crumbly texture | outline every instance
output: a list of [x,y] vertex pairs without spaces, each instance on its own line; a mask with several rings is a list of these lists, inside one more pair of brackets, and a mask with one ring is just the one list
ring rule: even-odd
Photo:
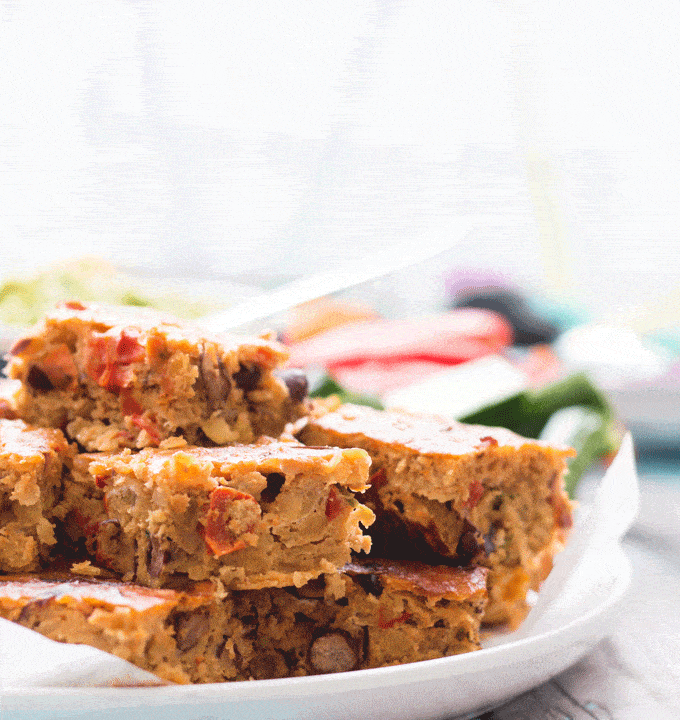
[[176,589],[156,589],[108,580],[78,579],[67,576],[6,576],[0,580],[0,616],[60,642],[89,645],[115,655],[174,683],[198,683],[277,678],[340,672],[432,659],[479,649],[480,620],[486,597],[485,568],[464,569],[377,560],[347,565],[342,573],[327,575],[298,588],[238,591],[218,597],[210,583],[187,583]]
[[224,587],[235,588],[300,585],[322,573],[335,571],[350,560],[351,551],[369,551],[371,541],[361,530],[373,521],[373,513],[354,498],[354,493],[367,489],[369,457],[362,449],[308,448],[296,442],[263,442],[254,445],[213,448],[187,447],[175,450],[148,449],[133,453],[78,455],[58,510],[71,540],[82,543],[96,562],[120,574],[123,578],[158,588],[179,574],[194,580],[212,579]]
[[62,489],[62,473],[65,462],[70,461],[73,452],[60,430],[30,427],[20,420],[0,419],[0,571],[7,572],[31,571],[38,568],[41,560],[46,558],[56,542],[53,513]]
[[288,357],[285,347],[271,340],[226,335],[211,335],[178,319],[144,308],[118,307],[70,302],[59,306],[38,325],[32,334],[17,341],[11,351],[7,374],[23,383],[17,398],[16,409],[22,419],[42,426],[63,428],[68,436],[89,451],[114,451],[123,447],[138,448],[157,445],[170,436],[184,436],[189,443],[204,445],[252,442],[259,435],[280,436],[286,424],[307,412],[306,385],[299,375],[274,374]]
[[519,622],[525,613],[527,590],[537,589],[551,569],[553,555],[560,550],[572,520],[571,505],[562,486],[567,459],[574,451],[521,437],[505,429],[466,425],[438,417],[395,411],[377,411],[367,407],[348,405],[310,420],[298,435],[305,444],[363,448],[372,456],[371,487],[364,500],[378,517],[371,531],[376,552],[394,557],[422,557],[432,554],[462,565],[481,564],[489,568],[489,600],[483,621],[490,624]]
[[239,677],[259,679],[341,672],[413,662],[468,652],[479,648],[479,628],[486,597],[486,568],[466,569],[379,560],[368,560],[350,564],[339,574],[314,581],[301,588],[270,589],[235,593],[234,606],[242,631],[236,646]]
[[11,576],[0,579],[0,617],[16,622],[49,638],[61,642],[89,645],[117,656],[167,680],[178,683],[220,682],[235,677],[236,669],[229,651],[234,636],[238,631],[231,620],[230,599],[216,599],[210,583],[195,584],[184,590],[153,590],[143,587],[107,581],[102,582],[69,578],[47,579],[35,576]]

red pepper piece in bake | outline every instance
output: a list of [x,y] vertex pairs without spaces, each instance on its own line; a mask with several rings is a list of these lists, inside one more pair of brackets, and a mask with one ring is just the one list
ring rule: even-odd
[[240,536],[253,531],[256,519],[260,514],[259,505],[253,496],[227,487],[218,487],[210,493],[210,503],[205,522],[204,539],[213,554],[217,557],[245,548],[249,544]]
[[99,489],[103,489],[107,486],[107,482],[111,477],[107,475],[97,475],[95,478],[95,484]]
[[130,389],[125,388],[120,392],[121,409],[124,416],[133,415],[142,415],[144,411],[141,405],[134,397]]
[[390,619],[385,619],[384,612],[383,608],[380,606],[378,616],[378,624],[379,628],[384,629],[388,629],[393,627],[397,624],[407,621],[411,617],[411,613],[404,611],[399,615],[394,618]]
[[484,493],[484,488],[481,482],[475,480],[470,484],[468,499],[463,503],[463,508],[468,509],[474,508],[480,501]]
[[108,364],[106,367],[99,380],[100,386],[104,387],[108,390],[115,393],[119,393],[131,384],[134,376],[131,367],[128,365]]
[[129,386],[133,378],[131,364],[145,360],[145,349],[138,341],[138,336],[133,330],[123,330],[118,338],[105,335],[94,335],[90,338],[86,363],[86,371],[89,376],[102,387],[112,392],[118,393],[123,389]]
[[90,378],[99,384],[100,379],[106,369],[108,356],[108,337],[100,335],[93,335],[88,341],[86,358],[85,359],[85,371]]
[[116,347],[115,362],[119,364],[128,364],[136,362],[142,362],[145,358],[145,349],[139,342],[139,336],[136,332],[128,330],[123,330],[117,343]]
[[160,432],[156,425],[150,420],[142,416],[134,415],[130,418],[132,423],[141,430],[144,430],[155,443],[160,443],[162,437]]
[[386,472],[384,468],[380,468],[370,476],[369,485],[373,488],[378,489],[384,486],[387,482],[387,477]]
[[96,536],[100,523],[99,521],[94,521],[89,517],[81,513],[77,508],[68,513],[68,521],[74,523],[86,537]]
[[325,508],[325,515],[330,520],[337,518],[341,513],[345,503],[342,497],[334,486],[330,489]]

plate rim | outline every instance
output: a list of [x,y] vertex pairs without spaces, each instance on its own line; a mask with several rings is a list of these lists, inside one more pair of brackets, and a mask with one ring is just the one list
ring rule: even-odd
[[[184,700],[195,702],[198,696],[206,702],[220,700],[225,703],[311,697],[446,679],[453,680],[477,673],[483,673],[499,666],[497,658],[511,650],[530,651],[533,659],[589,638],[579,658],[609,633],[609,624],[602,621],[603,617],[610,617],[625,595],[632,578],[632,566],[621,545],[617,544],[609,549],[606,566],[610,580],[601,591],[603,599],[585,613],[574,618],[564,624],[536,635],[511,641],[470,653],[393,666],[352,671],[345,673],[263,680],[185,685],[137,686],[133,687],[33,685],[29,686],[0,686],[0,697],[36,698],[48,695],[56,700],[98,695],[105,699],[125,702],[133,699],[154,704],[154,700],[182,704]],[[598,630],[593,634],[590,627],[599,619]]]

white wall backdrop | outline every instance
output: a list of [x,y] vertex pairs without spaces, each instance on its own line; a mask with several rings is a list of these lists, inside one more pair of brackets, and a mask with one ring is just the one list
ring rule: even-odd
[[0,244],[3,274],[64,258],[94,254],[161,275],[291,275],[337,262],[338,256],[382,247],[403,253],[425,236],[444,236],[456,216],[483,216],[472,235],[448,254],[440,265],[500,270],[512,277],[572,295],[596,309],[629,311],[659,301],[680,286],[680,5],[674,0],[644,0],[558,3],[530,0],[431,3],[417,0],[172,2],[37,2],[2,0],[0,8]]

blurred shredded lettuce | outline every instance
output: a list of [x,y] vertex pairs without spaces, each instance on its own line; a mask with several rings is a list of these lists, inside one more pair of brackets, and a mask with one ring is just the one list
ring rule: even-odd
[[35,323],[58,302],[66,300],[94,301],[154,308],[186,318],[195,318],[224,306],[201,299],[192,300],[168,290],[150,289],[143,279],[135,278],[120,272],[111,264],[96,258],[87,258],[52,266],[34,275],[7,279],[0,286],[0,323],[11,326],[25,327]]

